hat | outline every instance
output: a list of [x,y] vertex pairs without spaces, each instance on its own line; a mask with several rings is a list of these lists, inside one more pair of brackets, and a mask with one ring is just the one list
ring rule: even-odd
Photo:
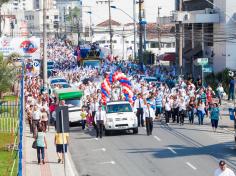
[[224,166],[226,164],[225,161],[221,160],[219,163],[220,166]]

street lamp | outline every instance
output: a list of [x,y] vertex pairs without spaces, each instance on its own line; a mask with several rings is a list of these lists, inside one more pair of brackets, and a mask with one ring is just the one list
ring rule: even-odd
[[134,60],[136,57],[136,23],[137,23],[135,15],[136,15],[135,10],[135,6],[136,2],[134,0],[134,14],[133,12],[134,16],[133,17],[131,16],[123,10],[113,5],[114,6],[111,6],[112,9],[116,9],[121,11],[125,14],[130,18],[133,20],[134,26],[134,31],[133,29],[134,35]]

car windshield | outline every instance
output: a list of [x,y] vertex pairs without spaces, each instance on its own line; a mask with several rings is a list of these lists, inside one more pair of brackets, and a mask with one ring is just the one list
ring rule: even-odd
[[116,104],[112,105],[108,105],[107,108],[107,113],[112,113],[127,112],[132,112],[132,106],[131,108],[130,104]]
[[89,66],[93,68],[99,68],[100,66],[100,61],[94,61],[88,60],[90,61],[84,61],[83,64],[84,67],[88,66],[89,68]]
[[64,79],[54,79],[56,80],[51,80],[51,84],[60,83],[66,83],[68,82]]
[[65,100],[65,104],[67,105],[80,106],[80,100],[76,99],[72,100]]

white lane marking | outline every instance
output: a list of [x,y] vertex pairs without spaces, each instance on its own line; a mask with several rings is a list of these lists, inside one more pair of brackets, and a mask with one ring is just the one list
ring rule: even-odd
[[159,137],[155,136],[154,137],[156,140],[161,141],[161,139]]
[[194,170],[197,170],[197,168],[190,163],[188,162],[186,162],[187,165]]
[[95,149],[92,151],[101,151],[105,152],[106,150],[106,148],[98,148],[100,149]]
[[177,154],[176,150],[175,152],[171,147],[168,147],[168,148],[172,153]]
[[110,161],[106,162],[102,162],[98,164],[110,164],[115,165],[117,163],[114,161]]

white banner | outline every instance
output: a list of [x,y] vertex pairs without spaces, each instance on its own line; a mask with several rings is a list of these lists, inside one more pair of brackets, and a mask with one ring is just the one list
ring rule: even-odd
[[40,56],[40,38],[33,37],[29,38],[13,38],[4,37],[0,38],[0,52],[2,52],[4,57],[6,57],[13,53],[16,53],[23,57],[31,59],[41,59]]

